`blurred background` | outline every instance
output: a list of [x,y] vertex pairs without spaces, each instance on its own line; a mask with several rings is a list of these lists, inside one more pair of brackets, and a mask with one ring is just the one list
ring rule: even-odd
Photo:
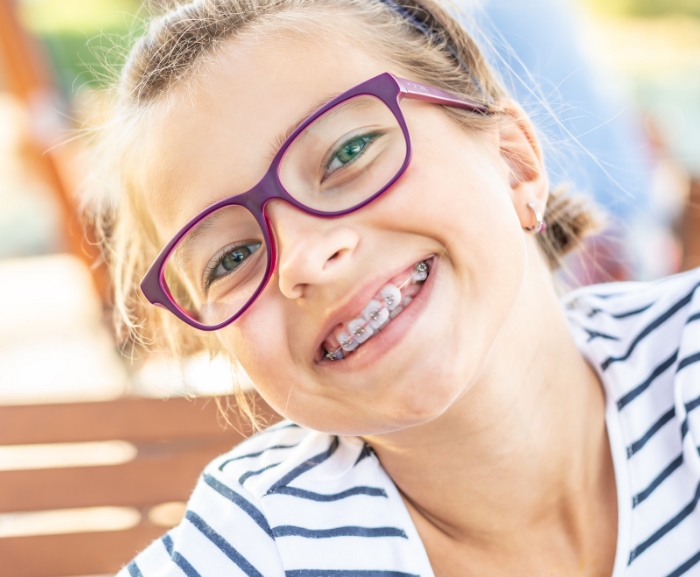
[[[197,470],[234,436],[222,442],[214,428],[148,431],[127,439],[126,428],[173,418],[196,421],[180,415],[177,401],[162,403],[161,398],[228,394],[232,383],[230,366],[222,360],[196,356],[177,363],[162,352],[124,356],[112,334],[109,282],[90,237],[79,224],[80,190],[86,172],[86,141],[78,131],[98,125],[109,112],[103,89],[113,80],[131,42],[144,28],[150,8],[138,0],[0,0],[0,495],[0,574],[10,577],[68,577],[111,573],[149,539],[177,521]],[[546,143],[551,180],[590,194],[609,214],[606,233],[590,241],[584,255],[568,261],[565,282],[578,284],[619,280],[650,280],[700,265],[700,0],[462,0],[468,25],[481,40],[507,86],[532,115]],[[38,498],[47,479],[60,479],[74,495],[92,483],[110,484],[84,472],[105,468],[107,479],[115,479],[129,463],[161,459],[161,473],[173,475],[181,464],[186,483],[170,500],[151,495],[129,508],[124,496],[50,502]],[[75,558],[96,550],[95,563],[39,562],[36,547]],[[137,535],[127,541],[56,541],[57,536]],[[190,450],[200,451],[185,465],[176,460]],[[98,552],[106,544],[123,556],[109,557]],[[213,405],[204,403],[209,418],[216,421]],[[73,467],[76,475],[60,477],[59,471]],[[176,412],[154,416],[166,405]],[[205,452],[201,438],[215,439]]]

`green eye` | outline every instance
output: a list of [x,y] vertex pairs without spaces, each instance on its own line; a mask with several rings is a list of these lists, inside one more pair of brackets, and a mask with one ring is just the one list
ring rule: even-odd
[[339,161],[344,164],[351,161],[362,152],[370,138],[365,136],[356,138],[342,147],[338,152],[336,156]]
[[226,271],[230,272],[236,269],[246,258],[252,254],[251,250],[245,246],[234,250],[225,254],[221,261],[221,267]]
[[377,133],[371,133],[354,137],[343,143],[331,157],[330,161],[327,165],[327,175],[351,163],[361,156],[368,149],[372,142],[381,135]]
[[251,242],[246,244],[232,247],[227,250],[216,259],[212,263],[208,268],[205,277],[205,288],[208,289],[212,284],[235,271],[254,253],[260,248],[261,242]]

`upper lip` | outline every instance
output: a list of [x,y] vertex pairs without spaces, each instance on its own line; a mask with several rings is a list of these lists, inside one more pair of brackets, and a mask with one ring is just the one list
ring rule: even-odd
[[314,348],[315,359],[317,362],[322,359],[322,353],[320,350],[325,340],[329,337],[331,332],[338,324],[351,320],[361,314],[362,310],[376,294],[383,287],[392,279],[402,272],[422,260],[426,260],[430,257],[426,257],[411,262],[408,266],[398,267],[388,274],[385,273],[366,283],[362,288],[358,290],[349,297],[344,304],[334,309],[322,327]]

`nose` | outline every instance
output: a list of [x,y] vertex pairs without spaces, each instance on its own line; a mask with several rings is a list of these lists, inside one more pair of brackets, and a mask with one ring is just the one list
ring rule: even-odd
[[294,300],[303,297],[310,286],[328,284],[338,279],[347,269],[355,250],[359,243],[359,234],[348,226],[341,224],[343,219],[312,216],[283,201],[271,201],[266,208],[268,219],[274,231],[278,254],[277,258],[279,285],[282,295]]

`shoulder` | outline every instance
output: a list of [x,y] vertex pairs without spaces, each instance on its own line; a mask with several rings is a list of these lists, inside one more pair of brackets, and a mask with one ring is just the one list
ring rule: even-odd
[[619,363],[658,359],[670,347],[669,359],[677,349],[680,355],[685,348],[681,344],[690,344],[695,340],[700,322],[700,268],[652,282],[613,283],[584,287],[568,294],[562,299],[574,334],[584,351],[590,354],[604,372]]
[[356,463],[363,453],[365,443],[355,438],[341,438],[305,429],[286,420],[254,436],[213,461],[205,468],[191,496],[183,521],[162,538],[153,543],[122,570],[118,577],[181,576],[183,572],[189,576],[247,575],[284,576],[284,564],[276,540],[278,531],[295,524],[306,514],[302,503],[276,500],[270,496],[300,493],[306,499],[296,500],[313,502],[316,494],[293,481],[304,475],[307,485],[314,489],[319,482],[314,483],[314,469],[325,469],[322,475],[326,481],[329,466],[343,471]]
[[210,463],[201,475],[190,499],[182,522],[160,539],[156,540],[119,573],[117,577],[165,577],[186,575],[206,577],[226,574],[237,575],[262,575],[273,577],[285,575],[277,550],[269,522],[260,503],[260,491],[249,490],[247,483],[273,475],[272,470],[288,462],[306,458],[307,452],[300,456],[298,448],[316,434],[289,422],[283,422],[250,438]]
[[700,395],[700,268],[650,283],[616,283],[581,288],[564,298],[567,316],[578,347],[597,372],[609,396],[621,414],[633,415],[656,411],[661,402],[675,404],[674,414],[679,417],[685,414],[687,408],[694,408]]
[[595,369],[606,391],[607,403],[606,419],[617,479],[620,519],[625,544],[629,545],[628,565],[646,575],[650,567],[657,567],[660,574],[679,575],[692,566],[681,562],[687,558],[697,559],[698,536],[700,532],[700,509],[696,508],[700,492],[700,268],[651,283],[616,283],[582,288],[568,295],[564,300],[574,336],[581,351]]

